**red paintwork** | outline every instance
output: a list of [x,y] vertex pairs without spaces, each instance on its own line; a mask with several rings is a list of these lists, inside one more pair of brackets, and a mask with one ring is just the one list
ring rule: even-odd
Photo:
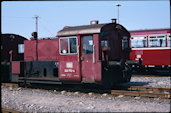
[[[67,56],[63,56],[64,59],[60,59],[59,63],[59,67],[57,68],[59,68],[59,72],[58,75],[59,73],[59,78],[60,80],[71,81],[81,81],[80,69],[79,64],[77,60],[78,59],[75,59],[77,55],[76,56],[74,55],[75,56],[71,55],[73,56],[69,57],[67,55],[68,59],[65,57]],[[72,63],[73,67],[69,68],[67,67],[67,63]]]
[[[57,60],[57,56],[58,48],[59,47],[58,44],[58,39],[47,39],[43,40],[38,40],[38,61],[52,61]],[[35,61],[36,59],[36,40],[27,40],[29,41],[25,41],[24,44],[25,48],[24,46],[25,50],[24,57],[25,61]]]
[[[154,47],[138,48],[136,51],[136,48],[133,48],[132,52],[130,54],[130,59],[133,60],[138,60],[137,55],[141,55],[142,63],[142,65],[171,65],[171,59],[170,61],[171,52],[171,48],[169,47],[167,47],[167,39],[166,37],[166,47]],[[152,30],[144,30],[130,31],[131,35],[131,36],[135,36],[142,35],[147,36],[147,46],[148,44],[148,35],[154,34],[153,35],[161,34],[165,34],[166,36],[167,37],[167,33],[168,34],[170,33],[170,29],[154,29]]]
[[[78,62],[78,54],[68,55],[61,55],[59,52],[59,47],[58,49],[57,55],[58,57],[59,65],[58,69],[59,67],[58,75],[59,73],[59,78],[60,80],[71,81],[81,81],[80,62]],[[81,37],[77,36],[78,41],[78,45],[80,45],[80,38]],[[68,63],[72,64],[72,67],[69,67],[68,69],[67,64]],[[58,39],[58,43],[60,38],[60,36]],[[59,44],[57,45],[59,46]]]
[[59,47],[58,44],[58,39],[49,39],[45,40],[39,40],[38,47],[38,60],[41,61],[52,61],[57,60],[57,56],[58,48]]
[[14,61],[12,62],[11,63],[12,67],[11,65],[12,70],[11,68],[12,74],[20,74],[20,61]]
[[[74,81],[92,82],[97,81],[95,82],[100,82],[101,80],[101,62],[97,59],[99,59],[99,44],[98,34],[94,34],[93,37],[93,43],[95,46],[95,63],[93,63],[93,54],[83,55],[82,52],[82,45],[80,43],[80,35],[77,35],[79,50],[79,63],[78,60],[78,54],[74,55],[60,55],[58,51],[59,70],[59,78],[60,80],[71,81],[71,80]],[[73,64],[73,68],[67,68],[67,63],[71,63]],[[85,58],[84,59],[82,62],[80,59],[81,56]],[[82,44],[82,41],[81,42]]]
[[24,41],[24,60],[27,61],[35,61],[36,59],[36,40],[26,40],[28,41]]
[[130,31],[131,36],[134,35],[144,35],[157,34],[163,34],[170,33],[170,29],[153,29],[149,30],[138,30]]
[[[95,45],[95,63],[93,63],[93,54],[82,54],[81,56],[85,58],[83,59],[85,60],[81,61],[81,66],[82,80],[85,82],[90,81],[88,82],[101,81],[101,61],[100,63],[98,59],[99,55],[99,51],[98,47],[99,49],[98,45],[99,47],[98,43],[99,41],[98,34],[94,34],[93,37],[93,45]],[[82,46],[81,47],[82,49]]]
[[164,50],[133,50],[130,55],[130,57],[132,60],[136,60],[136,55],[141,55],[142,63],[142,65],[171,65],[171,61],[170,58],[171,54],[171,50],[167,49],[162,49]]

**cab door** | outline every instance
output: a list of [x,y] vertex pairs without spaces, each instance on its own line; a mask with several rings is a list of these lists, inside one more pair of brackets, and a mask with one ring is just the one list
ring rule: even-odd
[[93,35],[84,35],[86,36],[82,36],[81,39],[81,58],[80,56],[81,63],[81,67],[82,81],[85,82],[94,82],[94,71],[93,73],[94,69],[95,58],[94,54],[95,55],[94,51],[95,47],[93,41]]
[[77,82],[81,81],[80,67],[79,58],[79,41],[77,36],[71,36],[69,37],[60,37],[59,40],[59,54],[58,58],[59,62],[59,79],[63,81],[79,81]]

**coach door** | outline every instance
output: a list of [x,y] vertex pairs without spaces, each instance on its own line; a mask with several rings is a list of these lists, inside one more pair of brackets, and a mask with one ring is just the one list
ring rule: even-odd
[[82,81],[85,82],[93,82],[94,80],[93,70],[94,70],[95,55],[94,51],[95,47],[93,43],[93,35],[84,35],[86,36],[82,36],[81,39],[81,58],[80,56],[81,63],[81,67]]

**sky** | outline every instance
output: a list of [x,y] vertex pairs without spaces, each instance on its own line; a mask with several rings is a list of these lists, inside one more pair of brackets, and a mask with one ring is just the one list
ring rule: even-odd
[[38,38],[47,37],[55,37],[58,31],[62,29],[65,26],[72,26],[89,25],[91,20],[98,20],[99,24],[104,23],[110,23],[112,18],[118,19],[118,8],[115,4],[120,4],[119,11],[119,24],[121,24],[128,30],[150,29],[163,28],[170,28],[170,4],[169,0],[163,0],[159,1],[5,1],[1,2],[1,34],[7,33],[11,33],[20,35],[26,37],[28,40],[31,36],[31,33],[35,31],[35,16],[39,16],[38,21]]

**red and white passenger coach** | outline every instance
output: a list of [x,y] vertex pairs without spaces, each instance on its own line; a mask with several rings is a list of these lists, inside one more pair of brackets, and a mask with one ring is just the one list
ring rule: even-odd
[[130,51],[129,44],[130,33],[121,25],[116,23],[116,19],[112,21],[114,22],[105,24],[100,24],[99,25],[97,21],[93,21],[91,25],[78,26],[72,27],[65,27],[59,31],[55,39],[36,39],[28,40],[24,42],[24,61],[12,61],[12,81],[22,83],[48,83],[52,84],[65,83],[97,83],[101,84],[105,86],[111,86],[117,83],[130,81],[131,75],[130,67],[126,64],[126,60],[129,60],[129,55]]
[[144,67],[147,69],[158,69],[156,68],[165,69],[170,69],[171,65],[171,37],[170,32],[171,34],[171,29],[167,28],[168,29],[156,29],[140,30],[130,31],[131,34],[130,43],[132,50],[132,51],[130,54],[130,59],[133,60],[138,61],[140,58],[141,60],[143,68]]

